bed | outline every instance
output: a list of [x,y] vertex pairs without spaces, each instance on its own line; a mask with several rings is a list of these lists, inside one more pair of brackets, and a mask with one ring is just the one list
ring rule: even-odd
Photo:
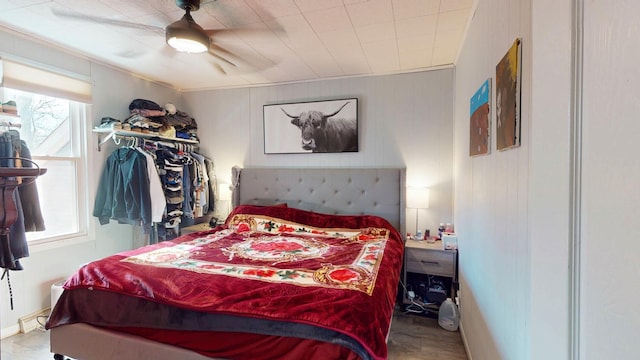
[[84,265],[65,282],[63,292],[47,322],[54,358],[66,356],[81,359],[213,359],[386,359],[386,343],[397,293],[403,253],[405,168],[306,169],[296,168],[233,168],[234,208],[223,225],[210,230],[184,235],[176,239],[113,255]]

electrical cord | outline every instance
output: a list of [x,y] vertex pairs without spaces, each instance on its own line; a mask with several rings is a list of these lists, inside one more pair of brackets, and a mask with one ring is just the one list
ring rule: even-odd
[[416,296],[414,291],[408,289],[401,280],[400,283],[406,292],[407,296],[411,303],[405,307],[405,313],[414,313],[418,314],[425,313],[429,312],[429,311],[438,313],[436,312],[438,311],[424,307],[427,305],[435,305],[435,303],[425,302],[420,303],[416,300]]
[[36,317],[36,322],[37,320],[38,325],[37,329],[41,330],[45,330],[46,328],[46,321],[48,320],[48,316],[41,315]]
[[406,292],[408,293],[409,291],[405,285],[401,280],[400,283]]
[[405,309],[405,313],[413,313],[420,314],[426,312],[426,309],[415,301],[414,299],[411,299],[412,304],[406,306]]

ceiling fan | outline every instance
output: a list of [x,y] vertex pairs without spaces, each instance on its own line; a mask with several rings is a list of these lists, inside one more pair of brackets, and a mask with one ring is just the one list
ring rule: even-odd
[[167,26],[165,32],[166,42],[177,51],[191,53],[201,53],[210,50],[210,38],[206,31],[199,25],[195,21],[189,12],[199,10],[200,6],[200,0],[176,0],[176,5],[186,11],[184,16],[179,20]]
[[[233,29],[213,30],[206,30],[196,23],[190,13],[200,9],[201,0],[175,0],[176,5],[186,12],[181,19],[170,24],[163,28],[156,26],[93,16],[70,11],[65,11],[56,9],[52,9],[55,15],[62,17],[71,18],[79,20],[95,22],[124,27],[164,32],[166,41],[169,46],[179,52],[188,53],[203,53],[208,51],[212,56],[230,66],[237,67],[236,60],[231,60],[231,58],[239,58],[234,53],[215,44],[212,39],[213,35],[218,34],[224,31],[233,31]],[[225,74],[227,72],[218,64],[214,64],[218,70]]]

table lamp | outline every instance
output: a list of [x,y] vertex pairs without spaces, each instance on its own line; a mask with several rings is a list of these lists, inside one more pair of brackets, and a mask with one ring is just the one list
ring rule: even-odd
[[218,201],[219,205],[218,210],[220,211],[220,215],[224,218],[229,215],[230,211],[232,197],[231,184],[227,183],[218,183]]
[[407,208],[416,209],[416,226],[415,233],[419,232],[419,222],[418,224],[419,216],[419,211],[422,209],[429,209],[429,189],[425,187],[407,187]]

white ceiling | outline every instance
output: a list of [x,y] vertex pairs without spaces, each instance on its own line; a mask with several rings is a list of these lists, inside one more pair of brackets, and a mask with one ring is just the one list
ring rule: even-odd
[[[231,66],[208,53],[198,54],[177,53],[165,44],[164,27],[181,18],[185,12],[172,0],[0,0],[0,25],[160,82],[168,83],[179,89],[190,90],[237,87],[341,77],[409,72],[454,64],[472,12],[473,0],[203,0],[200,9],[191,15],[204,29],[223,30],[211,37],[213,44],[227,50],[232,54],[219,53],[238,65]],[[142,25],[138,28],[124,25],[133,23]]]

